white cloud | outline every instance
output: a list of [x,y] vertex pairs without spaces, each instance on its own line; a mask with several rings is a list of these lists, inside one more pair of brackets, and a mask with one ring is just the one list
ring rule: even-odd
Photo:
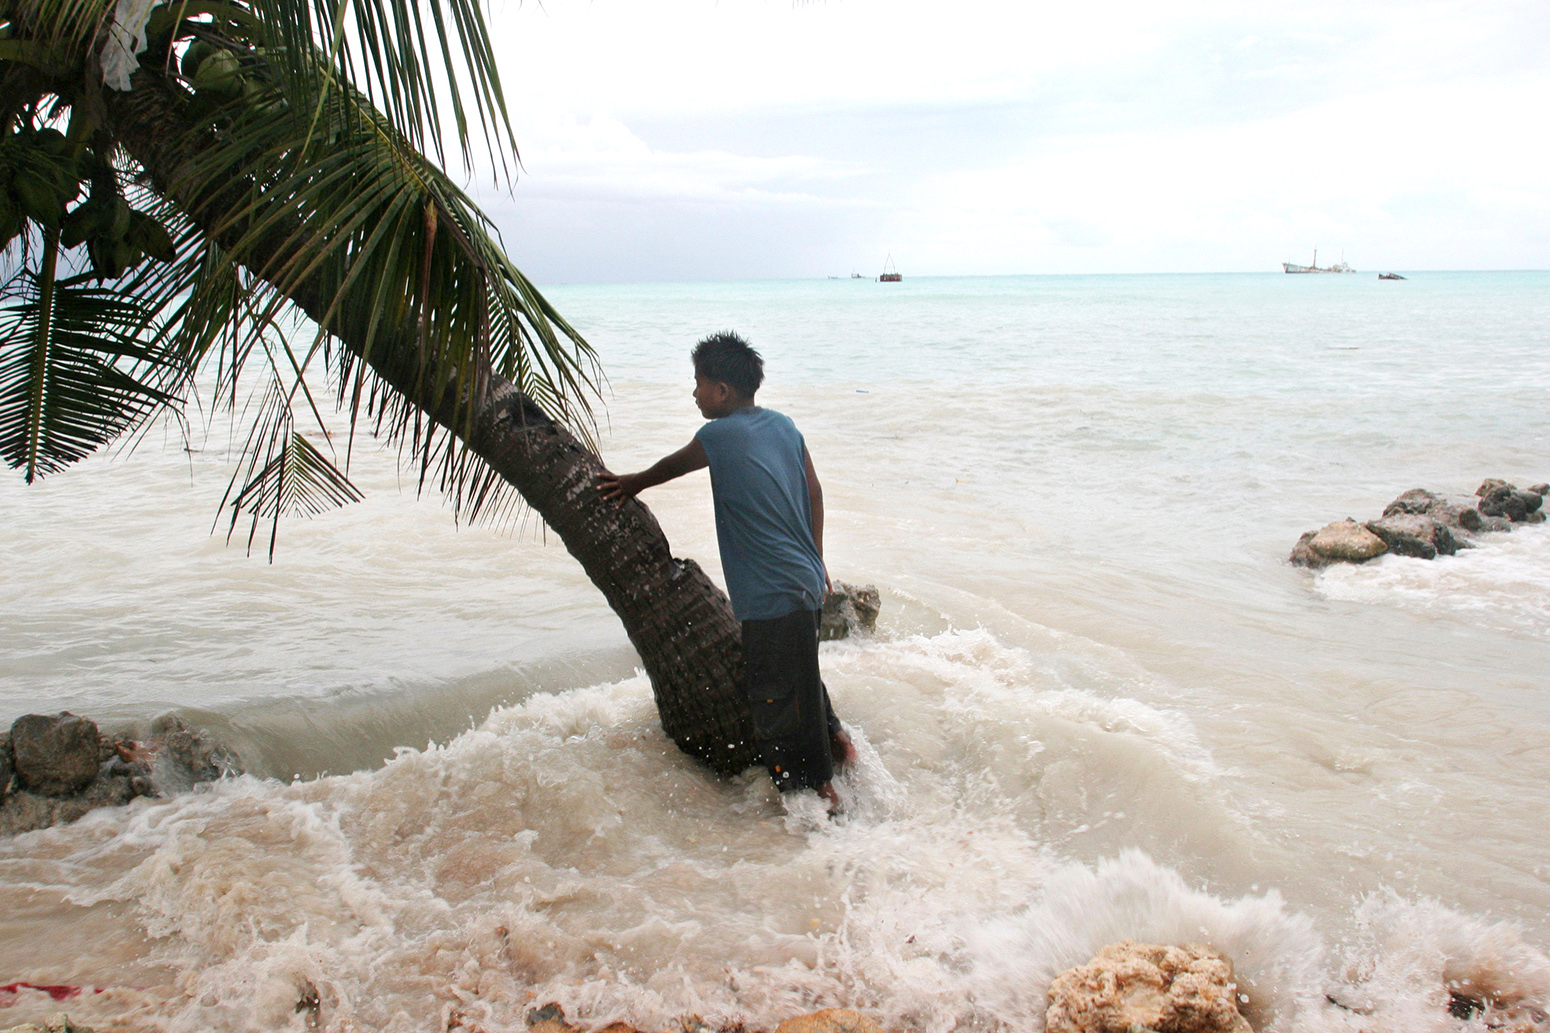
[[1276,6],[1218,2],[1056,4],[753,0],[551,0],[502,9],[493,17],[526,174],[496,212],[527,246],[516,257],[533,275],[585,279],[816,275],[876,264],[888,248],[914,273],[1270,268],[1319,244],[1363,267],[1543,267],[1550,263],[1544,124],[1550,93],[1541,55],[1550,39],[1550,9],[1538,2],[1308,2]]
[[590,196],[647,201],[670,200],[716,202],[759,200],[768,203],[827,203],[802,188],[807,185],[853,177],[861,170],[841,162],[803,155],[751,156],[715,150],[681,152],[652,148],[617,118],[596,114],[585,120],[573,117],[550,120],[528,137],[535,145],[523,148],[523,161],[530,188],[524,192],[533,197]]

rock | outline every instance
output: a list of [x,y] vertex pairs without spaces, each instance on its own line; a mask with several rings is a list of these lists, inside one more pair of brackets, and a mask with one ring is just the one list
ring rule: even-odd
[[541,1007],[530,1010],[526,1016],[526,1023],[531,1033],[579,1033],[576,1027],[566,1021],[563,1010],[559,1004],[552,1002]]
[[1252,1033],[1252,1028],[1238,1011],[1231,961],[1208,945],[1190,944],[1176,946],[1145,944],[1127,940],[1104,947],[1090,962],[1059,974],[1050,986],[1046,1033],[1130,1033],[1136,1029],[1168,1033]]
[[1470,532],[1478,532],[1482,526],[1481,516],[1474,498],[1449,498],[1437,493],[1417,488],[1405,492],[1388,504],[1383,511],[1384,518],[1400,515],[1427,515],[1451,527]]
[[47,796],[62,796],[81,791],[92,782],[104,757],[102,738],[94,722],[63,711],[58,716],[26,715],[14,721],[10,732],[15,773],[21,787],[35,793]]
[[1550,484],[1544,483],[1529,486],[1528,491],[1543,497],[1550,493]]
[[1349,519],[1332,523],[1317,531],[1304,534],[1290,556],[1290,560],[1294,565],[1320,567],[1336,562],[1363,562],[1383,554],[1388,548],[1383,540],[1365,527]]
[[1483,515],[1505,517],[1515,522],[1523,522],[1530,511],[1530,506],[1527,500],[1531,498],[1535,500],[1534,510],[1538,508],[1543,498],[1533,493],[1520,493],[1511,484],[1498,484],[1480,497],[1479,508]]
[[217,780],[225,775],[240,773],[241,767],[235,754],[202,731],[193,730],[177,716],[169,713],[158,718],[151,725],[150,733],[151,741],[147,746],[127,741],[119,744],[120,759],[131,765],[148,761],[156,783],[167,791],[185,791],[197,783]]
[[[1472,533],[1480,532],[1484,527],[1482,515],[1473,500],[1446,499],[1439,502],[1430,509],[1425,514],[1453,528]],[[1462,541],[1459,547],[1464,547]],[[1385,510],[1385,516],[1389,515]]]
[[877,617],[880,610],[880,594],[874,585],[859,586],[835,580],[823,604],[819,635],[823,641],[846,638],[853,633],[874,631]]
[[1443,497],[1425,489],[1416,488],[1406,491],[1391,502],[1383,511],[1383,518],[1398,514],[1426,514],[1435,506],[1445,501]]
[[13,835],[56,824],[71,823],[95,807],[125,805],[136,797],[188,790],[198,783],[240,772],[236,756],[213,739],[189,727],[172,714],[153,722],[151,742],[115,741],[99,734],[95,723],[67,712],[56,716],[28,715],[15,721],[10,732],[0,735],[0,754],[14,770],[14,777],[0,764],[0,786],[11,785],[9,793],[0,791],[0,835]]
[[1524,522],[1532,524],[1544,523],[1547,519],[1544,511],[1540,510],[1530,511],[1526,516]]
[[1512,521],[1506,517],[1490,515],[1482,515],[1482,532],[1511,532],[1513,528]]
[[1458,550],[1458,544],[1448,527],[1429,515],[1397,514],[1366,523],[1366,528],[1382,539],[1393,554],[1433,560],[1438,555],[1452,555]]
[[4,801],[10,792],[14,771],[12,760],[11,741],[9,732],[0,732],[0,802]]
[[97,807],[125,805],[139,795],[155,795],[148,780],[139,780],[117,775],[103,774],[94,780],[83,792],[64,796],[46,796],[26,790],[14,791],[0,807],[0,835],[10,836],[54,825],[71,823]]
[[776,1033],[884,1033],[879,1025],[861,1013],[848,1009],[825,1009],[810,1014],[793,1017],[782,1022],[776,1029]]
[[1482,483],[1476,490],[1475,495],[1483,498],[1493,490],[1499,487],[1507,485],[1507,482],[1499,479],[1487,478]]
[[1318,532],[1310,531],[1300,536],[1289,557],[1289,561],[1292,565],[1316,568],[1324,567],[1329,562],[1322,556],[1312,551],[1310,544]]

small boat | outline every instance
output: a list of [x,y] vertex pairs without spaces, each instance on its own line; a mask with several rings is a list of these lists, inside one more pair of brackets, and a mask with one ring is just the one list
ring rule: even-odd
[[1300,274],[1321,273],[1356,273],[1354,269],[1348,265],[1343,260],[1328,267],[1317,267],[1317,252],[1315,248],[1313,258],[1313,265],[1303,266],[1286,262],[1282,263],[1284,272],[1289,274],[1296,273]]
[[1405,280],[1407,278],[1399,274],[1390,272],[1378,274],[1378,279],[1383,280]]
[[893,266],[890,253],[885,262],[884,272],[878,277],[879,282],[902,282],[902,275]]
[[863,275],[854,270],[850,277],[852,279],[867,279]]

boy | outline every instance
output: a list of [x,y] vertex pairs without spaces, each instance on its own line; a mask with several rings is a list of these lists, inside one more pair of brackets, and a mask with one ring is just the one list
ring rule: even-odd
[[741,621],[748,699],[763,758],[776,787],[782,791],[815,788],[835,813],[841,804],[832,783],[834,768],[855,758],[852,743],[835,716],[819,674],[817,647],[818,618],[829,584],[822,556],[823,508],[821,487],[802,437],[788,417],[753,404],[763,377],[763,358],[737,334],[724,331],[701,340],[692,352],[696,383],[693,399],[708,421],[687,445],[638,474],[598,474],[600,493],[620,504],[644,489],[709,466],[719,550],[735,616]]

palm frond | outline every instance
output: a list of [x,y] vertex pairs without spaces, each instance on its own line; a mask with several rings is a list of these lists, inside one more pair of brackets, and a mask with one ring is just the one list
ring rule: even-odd
[[[503,253],[494,227],[446,173],[416,152],[359,94],[339,89],[316,111],[304,113],[293,100],[284,70],[269,69],[273,86],[221,125],[219,136],[188,169],[191,180],[227,185],[221,192],[207,192],[203,203],[218,214],[223,249],[282,297],[313,297],[309,314],[329,334],[347,333],[358,347],[334,355],[340,401],[356,414],[364,401],[387,433],[406,436],[426,484],[436,447],[425,413],[464,430],[491,372],[508,379],[589,440],[593,431],[590,402],[601,379],[590,348]],[[478,464],[469,458],[441,464],[455,499],[480,499],[497,492],[493,486],[469,491]],[[357,366],[388,358],[406,374],[387,394]],[[404,405],[389,395],[407,391],[414,401]]]
[[44,281],[30,270],[21,271],[19,300],[0,309],[0,455],[11,468],[22,468],[28,482],[73,463],[147,417],[172,398],[160,385],[177,362],[145,338],[151,315],[133,298],[105,289],[54,284],[51,298],[45,298]]
[[[114,160],[125,198],[172,233],[176,260],[145,265],[97,291],[139,299],[142,323],[132,336],[157,357],[142,378],[150,408],[184,396],[200,363],[218,371],[216,403],[236,406],[254,378],[285,381],[286,410],[318,407],[308,380],[316,380],[315,356],[323,354],[353,431],[362,410],[408,447],[423,486],[434,480],[452,495],[462,515],[504,511],[513,497],[463,443],[488,397],[490,378],[503,376],[590,442],[595,429],[590,408],[601,378],[591,348],[505,256],[494,226],[443,170],[442,140],[455,141],[467,165],[478,129],[499,167],[516,149],[479,0],[166,0],[153,11],[146,33],[151,42],[129,93],[101,89],[93,65],[114,19],[114,0],[0,0],[0,14],[32,55],[69,53],[74,64],[46,80],[24,77],[29,96],[18,110],[37,124],[63,110],[118,114],[88,122],[98,160]],[[253,424],[254,466],[233,492],[252,513],[271,462],[297,449],[278,417],[261,417]],[[129,141],[150,124],[172,145],[167,152]],[[310,349],[293,349],[301,317],[319,328]],[[99,442],[146,417],[143,407],[122,426],[103,424]],[[104,147],[102,133],[120,133],[126,150]],[[0,52],[0,74],[20,66]],[[268,368],[256,377],[247,371],[253,360]],[[157,169],[136,167],[127,150]]]
[[269,531],[268,555],[272,561],[281,516],[311,516],[360,500],[363,496],[342,471],[295,428],[294,391],[287,391],[277,382],[271,384],[260,403],[260,414],[252,426],[242,463],[233,477],[222,505],[230,504],[232,532],[243,515],[252,518],[247,543],[250,551],[261,522],[268,521]]
[[507,157],[517,152],[494,57],[494,48],[478,0],[252,0],[251,8],[273,35],[273,44],[290,77],[308,83],[306,92],[316,100],[336,89],[356,90],[381,112],[397,134],[444,165],[443,140],[454,139],[467,168],[473,168],[472,126],[483,127],[486,151],[497,169],[509,172]]

